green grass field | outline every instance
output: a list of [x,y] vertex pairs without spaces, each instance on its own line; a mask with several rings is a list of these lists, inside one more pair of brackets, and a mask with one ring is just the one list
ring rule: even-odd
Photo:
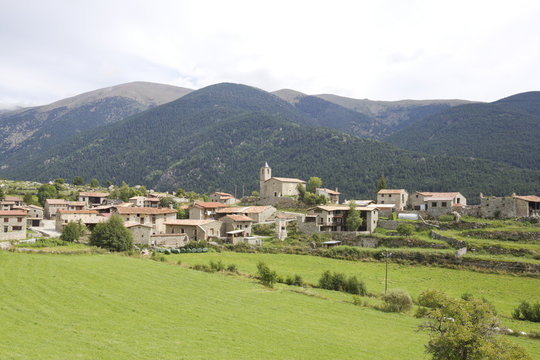
[[338,301],[331,301],[299,294],[285,289],[270,290],[249,279],[218,274],[209,274],[154,261],[111,255],[49,255],[0,252],[0,354],[2,359],[259,359],[325,358],[346,359],[395,359],[397,354],[404,359],[422,358],[427,335],[415,331],[419,322],[403,315],[388,314]]
[[[484,298],[489,301],[506,317],[510,317],[512,312],[519,304],[521,300],[535,301],[540,298],[540,280],[537,278],[485,273],[466,270],[459,270],[433,266],[412,265],[398,264],[390,262],[388,268],[388,287],[405,289],[415,298],[420,292],[429,289],[437,289],[445,292],[450,296],[459,297],[464,293],[470,293],[479,298]],[[366,283],[368,291],[376,294],[384,292],[385,274],[385,262],[361,262],[331,259],[322,257],[281,254],[256,254],[223,252],[221,253],[191,254],[169,255],[168,260],[175,263],[179,258],[185,264],[207,264],[211,261],[215,262],[221,260],[225,265],[236,264],[240,272],[255,274],[257,262],[262,261],[283,276],[298,274],[307,282],[311,284],[317,284],[322,272],[328,270],[344,273],[348,275],[355,275]],[[517,322],[524,331],[534,330],[540,332],[540,324],[525,322]]]
[[[281,285],[271,290],[246,277],[219,273],[209,274],[166,263],[117,255],[65,255],[0,252],[0,359],[146,359],[349,359],[424,359],[423,346],[428,336],[416,330],[421,321],[408,314],[390,314],[350,304],[351,295],[321,290],[307,290]],[[405,288],[415,295],[423,289],[437,286],[452,295],[470,292],[479,296],[483,294],[498,307],[510,309],[513,305],[509,292],[518,290],[525,296],[538,295],[538,279],[478,273],[440,268],[389,264],[390,286]],[[355,274],[366,281],[369,292],[384,292],[384,265],[380,263],[350,262],[309,256],[224,253],[168,255],[167,261],[175,262],[180,258],[185,265],[221,260],[226,264],[235,263],[242,272],[254,273],[257,261],[263,260],[282,275],[299,273],[309,282],[317,282],[320,272],[327,269]],[[534,358],[540,358],[540,341],[524,338],[510,338],[524,346]],[[296,291],[312,292],[320,296],[307,296]],[[458,284],[464,280],[463,289]],[[502,297],[496,302],[492,297]]]

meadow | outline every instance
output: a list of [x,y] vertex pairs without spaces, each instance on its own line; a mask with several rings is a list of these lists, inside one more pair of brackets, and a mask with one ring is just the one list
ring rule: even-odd
[[[254,273],[257,261],[264,261],[280,274],[301,274],[306,282],[315,283],[323,270],[341,271],[356,275],[365,281],[370,292],[384,292],[384,263],[346,261],[316,257],[278,254],[259,254],[217,253],[168,255],[165,262],[110,254],[90,254],[68,255],[0,252],[0,353],[3,359],[54,359],[67,358],[90,359],[208,359],[274,359],[278,358],[313,359],[335,358],[390,359],[412,359],[425,358],[423,345],[427,342],[427,334],[416,331],[421,321],[410,314],[391,314],[352,304],[350,295],[331,291],[279,285],[274,289],[264,287],[255,279],[245,276],[223,273],[207,273],[190,269],[187,265],[222,260],[225,264],[236,263],[240,272]],[[533,278],[480,273],[440,268],[391,264],[389,268],[389,288],[406,288],[414,297],[423,289],[437,287],[457,297],[464,292],[486,297],[499,308],[509,311],[514,305],[511,291],[518,291],[526,297],[538,295],[538,280]],[[533,357],[540,357],[540,341],[521,337],[511,339],[525,346]]]

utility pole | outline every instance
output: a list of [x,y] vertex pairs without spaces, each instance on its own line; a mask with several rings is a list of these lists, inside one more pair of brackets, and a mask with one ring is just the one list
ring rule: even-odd
[[387,288],[388,270],[388,258],[393,254],[388,252],[388,249],[385,249],[385,252],[383,253],[383,257],[384,255],[386,259],[385,274],[385,296],[387,292]]

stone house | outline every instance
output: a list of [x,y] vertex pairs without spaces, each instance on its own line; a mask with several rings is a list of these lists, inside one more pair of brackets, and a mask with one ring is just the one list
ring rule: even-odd
[[44,214],[44,210],[42,207],[35,205],[29,205],[27,206],[19,206],[14,208],[15,210],[19,210],[26,211],[28,215],[27,218],[27,227],[37,227],[41,226],[41,223],[43,219]]
[[141,224],[150,225],[152,228],[152,234],[162,234],[166,233],[165,221],[166,222],[176,219],[176,210],[172,209],[141,207],[117,207],[115,212],[123,218],[124,222],[133,222]]
[[288,196],[297,196],[298,194],[297,186],[300,184],[305,187],[306,182],[302,180],[293,178],[272,177],[271,169],[266,162],[265,166],[260,169],[260,196],[262,199],[269,198],[276,198]]
[[104,204],[105,201],[110,194],[107,192],[80,192],[78,197],[78,201],[80,202],[84,202],[86,208],[90,208]]
[[252,225],[253,221],[251,218],[244,215],[225,215],[221,220],[223,224],[223,228],[222,232],[224,232],[228,235],[239,236],[245,237],[251,235],[252,229]]
[[218,202],[227,205],[233,205],[237,203],[239,201],[232,194],[221,192],[215,192],[209,195],[209,197],[211,202]]
[[226,205],[218,202],[195,202],[193,206],[189,209],[189,219],[197,219],[201,220],[214,219],[216,218],[216,213],[217,209],[226,208]]
[[156,197],[148,197],[144,199],[143,204],[144,207],[155,208],[159,208],[160,199]]
[[377,194],[377,204],[394,204],[397,211],[403,211],[406,207],[408,202],[409,196],[405,189],[380,189]]
[[[458,192],[419,192],[417,191],[409,197],[409,209],[421,211],[429,211],[429,201],[437,207],[437,209],[445,208],[449,211],[444,213],[451,213],[454,209],[458,209],[467,205],[466,198]],[[434,210],[437,214],[439,211]]]
[[[343,205],[320,205],[308,210],[306,215],[299,222],[299,230],[306,233],[325,232],[348,231],[346,225],[347,217],[350,209],[349,206]],[[362,222],[362,226],[357,230],[372,233],[377,226],[378,218],[378,212],[376,208],[368,207],[357,207],[356,210],[359,211]]]
[[89,231],[92,231],[96,224],[107,221],[108,217],[103,216],[94,210],[63,210],[61,209],[56,212],[55,221],[55,231],[62,232],[64,227],[70,222],[78,223],[79,221],[86,226]]
[[254,223],[260,223],[268,221],[276,212],[276,208],[272,206],[249,206],[247,207],[231,207],[221,208],[216,210],[216,218],[219,219],[227,215],[243,215],[251,218]]
[[17,240],[26,239],[27,221],[26,219],[27,215],[27,211],[17,210],[0,210],[0,240]]
[[144,202],[146,198],[147,197],[141,196],[135,196],[128,199],[129,203],[131,203],[138,207],[144,207]]
[[316,194],[320,196],[321,195],[323,195],[328,198],[330,203],[337,204],[339,204],[339,196],[341,193],[337,191],[337,187],[335,191],[330,189],[324,188],[316,188]]
[[9,195],[4,197],[4,201],[13,202],[14,204],[14,206],[23,206],[24,204],[23,202],[23,198],[19,196],[9,196]]
[[395,212],[396,205],[394,204],[370,204],[366,207],[374,208],[378,210],[379,216],[391,218],[392,217],[394,212]]
[[172,220],[165,221],[166,231],[167,234],[186,234],[189,240],[192,241],[208,240],[214,238],[221,238],[221,233],[222,223],[223,222],[209,219],[176,219]]
[[151,225],[136,223],[138,222],[124,222],[124,226],[131,231],[133,238],[134,244],[145,245],[151,245],[151,237],[153,229]]
[[486,218],[503,218],[526,217],[540,217],[540,197],[534,195],[522,196],[515,195],[504,197],[484,196],[481,192],[480,197],[480,206],[479,215]]
[[60,210],[72,210],[74,211],[79,210],[83,210],[87,204],[84,202],[69,201],[62,199],[46,199],[45,204],[44,212],[45,218],[50,219],[54,219],[57,211]]
[[10,201],[4,200],[2,201],[0,201],[0,211],[4,211],[13,210],[15,206],[15,202],[14,201]]

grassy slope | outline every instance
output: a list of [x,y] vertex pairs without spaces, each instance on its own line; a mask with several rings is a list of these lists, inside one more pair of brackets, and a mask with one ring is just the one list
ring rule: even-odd
[[[438,289],[454,297],[459,297],[464,293],[470,293],[479,298],[484,297],[493,304],[502,315],[510,317],[514,308],[518,306],[521,300],[532,300],[540,298],[540,280],[536,278],[522,277],[511,275],[490,274],[465,270],[458,270],[420,265],[414,266],[393,263],[389,263],[388,276],[388,287],[406,289],[414,298],[422,291],[428,289]],[[323,271],[328,270],[346,273],[348,275],[355,275],[366,283],[368,291],[376,294],[384,292],[385,266],[384,262],[358,262],[310,256],[279,254],[253,254],[222,252],[223,253],[189,254],[171,255],[171,261],[176,261],[179,257],[184,264],[208,263],[214,261],[222,260],[225,265],[233,263],[238,266],[239,271],[254,274],[256,273],[256,266],[259,261],[263,261],[283,276],[298,274],[308,283],[316,284]],[[540,331],[540,324],[522,322],[519,328],[526,331],[533,330]]]
[[110,255],[80,255],[74,256],[23,254],[0,252],[0,352],[2,359],[50,359],[69,358],[92,359],[139,359],[144,358],[177,359],[181,358],[200,359],[214,358],[223,359],[331,358],[396,359],[396,354],[405,359],[421,358],[427,335],[415,332],[418,322],[409,316],[388,314],[335,301],[324,300],[284,290],[268,290],[250,280],[194,271],[162,263]]

